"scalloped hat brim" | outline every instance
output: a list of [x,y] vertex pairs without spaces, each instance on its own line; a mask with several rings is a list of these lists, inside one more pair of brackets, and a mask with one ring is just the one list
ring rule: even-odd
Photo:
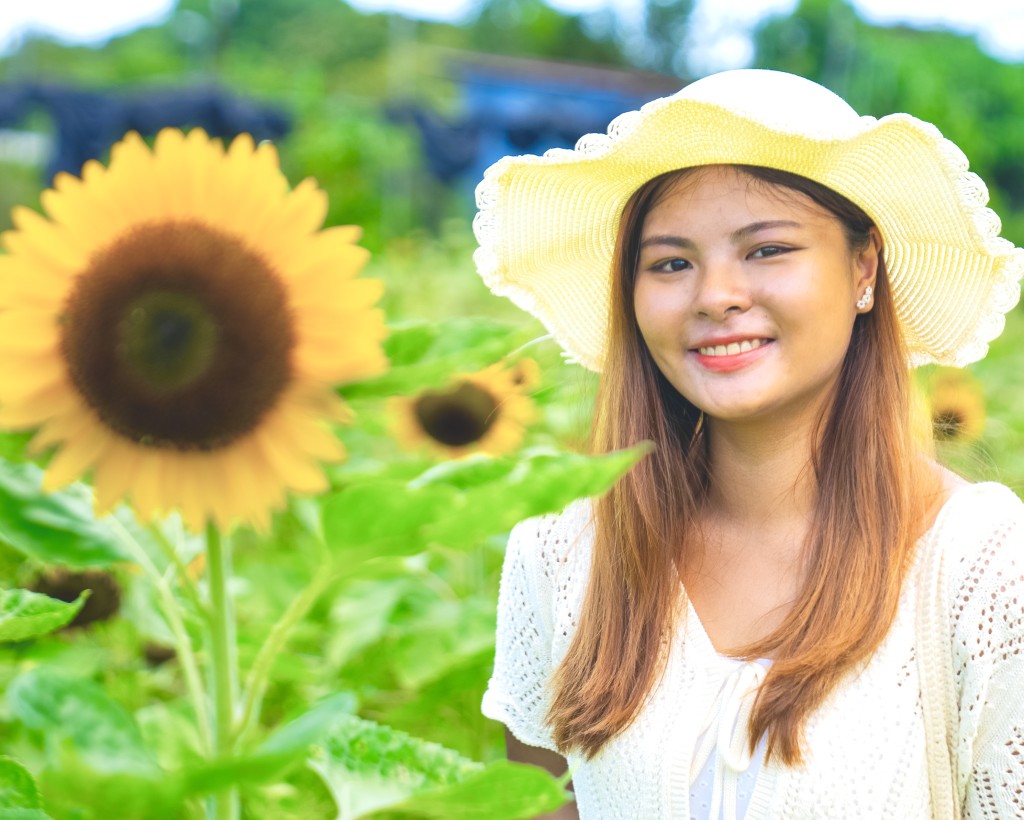
[[932,125],[902,113],[879,119],[852,115],[839,136],[790,132],[706,100],[685,98],[684,90],[615,119],[606,135],[586,135],[574,150],[554,149],[541,156],[506,157],[489,168],[476,191],[479,211],[473,225],[480,245],[473,257],[488,287],[539,318],[572,359],[597,372],[605,359],[611,262],[620,216],[628,197],[647,180],[673,169],[712,164],[749,164],[784,170],[817,181],[850,199],[874,220],[882,236],[895,306],[903,328],[911,367],[929,363],[962,366],[983,357],[1004,325],[1004,315],[1019,299],[1024,252],[1000,236],[999,218],[986,205],[989,196],[983,182],[969,170],[965,155]]

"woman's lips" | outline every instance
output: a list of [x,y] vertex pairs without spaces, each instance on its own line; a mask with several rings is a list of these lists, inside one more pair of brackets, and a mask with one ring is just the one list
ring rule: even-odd
[[767,338],[749,339],[713,345],[703,345],[690,351],[699,365],[705,369],[716,372],[729,372],[741,369],[748,366],[763,357],[775,341]]

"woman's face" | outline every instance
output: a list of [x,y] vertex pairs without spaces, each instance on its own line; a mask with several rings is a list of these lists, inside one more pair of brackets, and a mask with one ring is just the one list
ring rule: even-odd
[[875,233],[866,249],[851,253],[844,229],[836,217],[799,192],[765,183],[727,166],[712,166],[684,175],[648,213],[643,223],[634,294],[636,319],[656,365],[678,391],[711,418],[730,421],[755,421],[775,418],[816,419],[835,384],[850,341],[857,303],[867,285],[874,285],[879,243]]

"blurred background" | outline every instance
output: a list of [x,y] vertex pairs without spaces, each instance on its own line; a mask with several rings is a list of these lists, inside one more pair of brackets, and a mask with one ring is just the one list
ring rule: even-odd
[[[565,362],[537,323],[485,289],[472,265],[474,189],[485,168],[502,156],[572,146],[583,133],[604,131],[610,119],[715,70],[746,66],[792,70],[834,89],[862,114],[910,113],[934,123],[970,157],[1012,242],[1024,245],[1024,7],[1015,0],[623,0],[307,0],[0,0],[0,231],[9,228],[12,206],[39,207],[40,195],[59,171],[77,173],[89,158],[106,159],[111,145],[131,129],[151,137],[163,126],[200,127],[226,139],[244,131],[276,143],[289,181],[314,176],[330,196],[329,224],[360,224],[373,257],[368,273],[385,281],[393,374],[375,385],[346,390],[360,421],[343,435],[352,459],[334,479],[345,482],[361,472],[409,478],[433,462],[403,462],[388,437],[380,397],[442,384],[454,374],[525,354],[539,363],[538,386],[529,386],[539,411],[524,446],[578,449],[585,445],[593,378]],[[478,714],[493,655],[494,609],[505,539],[498,536],[469,551],[437,547],[399,563],[374,565],[334,584],[302,626],[266,697],[266,723],[272,726],[324,693],[354,692],[362,716],[447,746],[476,761],[503,756],[501,729]],[[973,479],[998,479],[1024,495],[1024,367],[1024,309],[1017,307],[988,357],[965,371],[925,368],[917,372],[923,421],[941,459]],[[168,639],[154,624],[151,590],[128,572],[118,573],[103,618],[122,608],[130,617],[105,621],[58,643],[3,651],[0,689],[18,663],[58,662],[97,679],[137,714],[170,766],[190,741],[176,712],[141,706],[152,700],[180,702],[180,682],[168,672]],[[241,657],[251,659],[267,631],[306,580],[299,550],[302,515],[281,518],[278,549],[239,544]],[[334,803],[312,772],[306,770],[252,798],[252,817],[334,817]],[[11,722],[0,704],[0,747],[40,761],[42,741]],[[38,567],[0,542],[0,575],[23,583]],[[70,601],[85,582],[101,603],[100,583],[76,578]],[[49,594],[68,580],[45,578]]]
[[[111,144],[132,128],[150,136],[163,126],[201,126],[225,139],[243,131],[277,142],[289,180],[314,176],[330,195],[329,223],[363,225],[363,242],[374,254],[373,273],[389,283],[385,306],[391,319],[485,315],[522,324],[531,321],[487,292],[472,269],[474,189],[484,169],[502,156],[572,146],[581,134],[604,130],[613,117],[718,69],[749,66],[795,71],[835,90],[864,115],[905,111],[932,122],[963,149],[990,189],[992,206],[1003,218],[1005,236],[1020,245],[1024,240],[1024,6],[1014,0],[933,0],[580,0],[99,0],[42,0],[33,4],[3,3],[0,20],[0,230],[9,227],[11,205],[38,206],[40,192],[59,170],[77,173],[88,158],[105,158]],[[990,357],[972,369],[971,390],[946,390],[955,400],[934,427],[952,462],[976,476],[995,473],[1013,486],[1024,484],[1017,402],[1024,394],[1021,370],[1010,358],[1022,336],[1019,309]],[[984,429],[984,442],[972,438],[967,459],[958,445],[964,431]],[[983,402],[966,394],[984,387],[987,420],[975,417]]]

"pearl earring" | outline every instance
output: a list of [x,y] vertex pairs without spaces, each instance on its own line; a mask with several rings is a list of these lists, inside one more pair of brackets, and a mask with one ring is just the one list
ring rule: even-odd
[[869,306],[872,300],[873,290],[871,286],[867,286],[862,297],[856,302],[856,307],[861,310],[863,310]]

